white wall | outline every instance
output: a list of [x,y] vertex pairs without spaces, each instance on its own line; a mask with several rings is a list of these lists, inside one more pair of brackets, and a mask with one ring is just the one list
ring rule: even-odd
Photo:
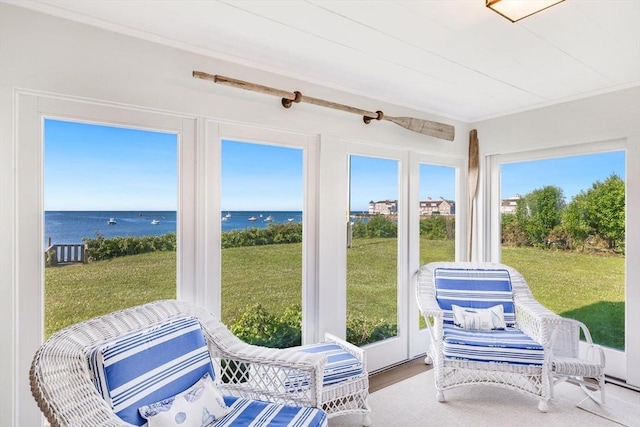
[[[324,293],[319,296],[319,306],[331,306],[331,287],[343,280],[341,268],[321,268],[334,265],[342,247],[341,240],[329,237],[341,234],[344,214],[342,192],[332,190],[344,186],[340,173],[332,173],[332,159],[339,159],[344,141],[359,141],[374,145],[402,146],[409,150],[455,157],[466,157],[469,125],[274,75],[71,22],[0,3],[0,296],[0,381],[6,393],[0,401],[0,426],[32,425],[39,415],[27,386],[27,373],[24,369],[36,348],[17,349],[18,335],[31,332],[29,327],[19,323],[30,313],[17,313],[18,307],[27,307],[30,299],[40,301],[38,286],[24,282],[21,274],[28,269],[18,255],[24,248],[20,234],[25,221],[38,217],[41,212],[21,212],[18,204],[20,180],[29,179],[15,169],[19,159],[30,153],[19,152],[21,138],[15,126],[19,109],[17,93],[51,94],[174,113],[181,116],[213,118],[218,121],[252,124],[320,136],[319,228],[318,263]],[[571,144],[618,136],[629,140],[628,203],[637,215],[639,206],[637,191],[640,186],[638,88],[554,107],[474,124],[478,128],[482,155],[509,150],[525,150],[537,145]],[[372,110],[380,109],[395,116],[411,116],[448,122],[457,126],[454,143],[437,140],[407,131],[389,122],[374,122],[365,126],[357,116],[303,104],[284,111],[277,98],[220,86],[190,77],[193,70],[225,75],[285,89],[302,91],[313,96]],[[637,255],[640,234],[636,220],[630,220],[627,250]],[[323,329],[330,329],[334,317],[329,309],[320,314],[319,321]],[[627,299],[636,308],[640,298],[635,287]],[[481,185],[478,201],[481,205],[488,195]],[[640,284],[638,273],[634,269],[629,278]],[[479,215],[479,224],[485,224],[487,214]],[[480,229],[481,237],[487,237],[487,230]],[[42,153],[32,153],[37,160]]]

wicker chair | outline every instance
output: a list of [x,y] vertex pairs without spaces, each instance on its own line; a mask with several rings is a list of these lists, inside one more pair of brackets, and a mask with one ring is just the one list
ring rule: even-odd
[[[553,338],[563,338],[553,332],[561,324],[562,318],[539,304],[533,296],[524,278],[514,269],[499,263],[442,262],[426,264],[417,274],[416,295],[419,307],[426,321],[431,341],[426,360],[434,365],[436,396],[439,401],[444,401],[444,391],[462,385],[489,384],[514,390],[538,399],[540,412],[547,412],[552,394],[552,382]],[[477,309],[498,305],[503,306],[505,326],[504,330],[472,330],[454,325],[453,305]]]
[[351,391],[352,384],[364,386],[362,379],[350,382],[343,388],[338,384],[327,388],[323,385],[327,357],[321,353],[273,349],[249,345],[238,339],[216,318],[202,308],[186,302],[167,300],[142,305],[85,321],[60,331],[50,337],[37,351],[32,362],[30,379],[32,394],[51,426],[128,426],[98,392],[89,362],[99,345],[139,332],[153,330],[159,326],[186,318],[196,318],[202,330],[204,353],[208,348],[217,387],[225,396],[310,408],[320,413],[323,422],[317,425],[327,425],[326,414],[321,408],[325,407],[331,410],[333,416],[343,413],[344,399],[353,400],[354,395],[363,396],[363,391]]

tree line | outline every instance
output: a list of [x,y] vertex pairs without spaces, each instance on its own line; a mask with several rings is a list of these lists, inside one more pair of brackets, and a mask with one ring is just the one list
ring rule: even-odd
[[518,246],[555,247],[562,249],[595,250],[606,250],[618,253],[624,253],[625,237],[625,183],[617,174],[612,174],[603,182],[595,181],[590,188],[579,193],[567,205],[562,189],[554,186],[546,186],[532,191],[518,200],[515,214],[502,213],[502,244]]

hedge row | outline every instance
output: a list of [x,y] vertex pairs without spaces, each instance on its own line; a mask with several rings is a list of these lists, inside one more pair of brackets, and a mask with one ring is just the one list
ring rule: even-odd
[[[286,348],[301,345],[302,314],[300,305],[294,305],[287,308],[280,317],[268,312],[260,303],[248,308],[240,317],[234,320],[230,327],[231,332],[239,338],[250,344],[274,348]],[[347,320],[347,341],[359,346],[396,336],[397,332],[397,326],[381,319],[377,320],[369,319],[362,315],[348,315]]]
[[[88,238],[82,239],[88,245],[88,255],[90,261],[102,260],[122,256],[158,251],[176,251],[176,232],[158,236],[128,237],[116,237],[108,239],[98,233],[94,239]],[[223,232],[221,239],[221,248],[241,247],[302,242],[302,223],[286,223],[284,224],[270,224],[265,228],[252,228]],[[383,237],[388,238],[397,236],[397,221],[384,216],[375,216],[366,221],[358,221],[352,226],[353,237],[360,238],[376,238]],[[420,235],[434,240],[449,239],[454,239],[455,221],[454,217],[446,217],[435,216],[421,219],[420,224]]]
[[158,236],[128,237],[116,237],[107,239],[98,232],[95,239],[86,238],[82,239],[87,246],[89,261],[95,261],[109,259],[116,257],[146,253],[158,251],[175,251],[177,247],[176,240],[176,233],[169,233],[164,235]]

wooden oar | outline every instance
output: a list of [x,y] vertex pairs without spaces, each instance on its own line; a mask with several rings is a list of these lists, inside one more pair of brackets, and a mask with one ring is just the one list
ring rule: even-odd
[[402,127],[412,131],[444,140],[453,141],[455,134],[455,128],[451,125],[441,123],[432,121],[408,117],[394,117],[385,115],[382,111],[373,112],[333,102],[307,96],[303,96],[299,91],[291,92],[240,80],[218,75],[214,75],[199,71],[193,71],[193,77],[210,81],[220,84],[271,95],[277,96],[282,98],[282,105],[287,109],[294,103],[304,102],[320,106],[357,114],[363,116],[364,122],[368,124],[372,120],[388,120]]
[[477,191],[479,174],[479,152],[477,133],[477,129],[470,130],[468,161],[468,174],[469,208],[469,236],[468,240],[469,244],[468,251],[468,261],[472,260],[473,237],[474,211],[474,203]]

